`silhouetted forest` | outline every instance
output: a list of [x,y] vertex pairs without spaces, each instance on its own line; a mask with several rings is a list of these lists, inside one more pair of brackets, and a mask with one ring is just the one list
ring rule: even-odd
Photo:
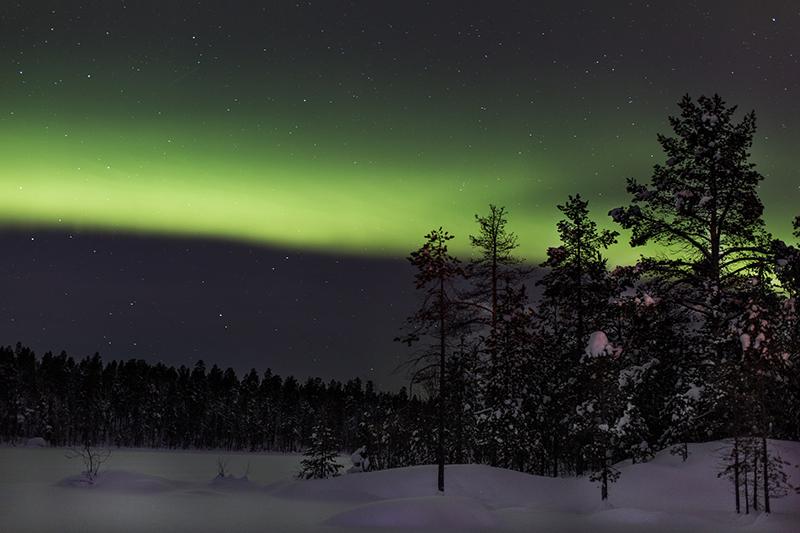
[[404,388],[399,393],[377,392],[371,382],[364,383],[357,378],[344,383],[311,378],[301,383],[292,377],[282,378],[268,370],[262,374],[252,370],[240,379],[231,368],[207,367],[201,360],[193,368],[168,366],[139,360],[103,362],[98,354],[77,361],[63,352],[58,355],[47,353],[38,358],[29,348],[18,346],[0,348],[0,437],[9,442],[21,437],[42,436],[54,445],[82,444],[147,447],[298,451],[310,444],[313,427],[320,423],[333,429],[341,449],[352,449],[368,444],[376,453],[375,467],[404,465],[412,460],[398,448],[401,441],[406,448],[414,438],[410,429],[427,417],[427,402],[408,398]]

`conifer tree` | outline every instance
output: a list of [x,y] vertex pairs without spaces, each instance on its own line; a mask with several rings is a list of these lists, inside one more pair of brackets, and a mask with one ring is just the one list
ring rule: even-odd
[[541,265],[549,269],[538,283],[543,289],[538,311],[538,335],[543,341],[534,356],[535,366],[534,374],[540,376],[545,388],[541,393],[547,400],[547,408],[553,430],[548,446],[551,450],[553,475],[558,475],[558,459],[565,459],[579,474],[582,469],[581,444],[570,434],[571,426],[568,422],[575,414],[575,409],[580,400],[577,394],[585,388],[579,366],[589,332],[603,329],[608,317],[608,306],[613,287],[608,275],[603,251],[616,241],[617,232],[598,229],[596,223],[589,218],[588,203],[576,194],[557,207],[566,217],[556,225],[562,245],[547,250],[548,259]]
[[416,288],[424,293],[422,307],[408,319],[409,330],[405,337],[395,339],[411,345],[426,336],[434,341],[423,349],[423,353],[409,361],[415,368],[415,376],[421,375],[433,378],[437,383],[436,391],[438,408],[437,461],[438,465],[437,486],[439,491],[444,491],[444,466],[446,458],[445,433],[447,414],[447,390],[446,386],[447,370],[448,343],[457,333],[459,304],[453,283],[465,275],[457,259],[449,254],[447,243],[454,237],[440,227],[429,232],[425,237],[425,243],[417,250],[412,252],[408,259],[417,270],[415,277]]
[[[762,470],[762,486],[752,488],[762,492],[764,512],[771,512],[769,483],[782,474],[781,462],[771,461],[767,440],[771,435],[771,429],[776,421],[775,412],[783,407],[786,396],[792,397],[785,385],[790,379],[789,353],[785,344],[786,337],[779,332],[783,308],[777,294],[773,290],[767,278],[751,278],[752,287],[741,315],[732,325],[741,345],[741,354],[727,365],[740,374],[738,381],[742,392],[734,421],[740,421],[742,431],[756,443],[755,448]],[[758,476],[758,469],[753,471]]]
[[481,367],[477,343],[469,342],[466,336],[462,335],[449,358],[447,368],[448,373],[447,380],[448,384],[447,407],[449,422],[448,438],[449,442],[449,460],[457,464],[463,464],[475,461],[475,453],[479,438],[479,428],[477,424],[480,401]]
[[680,425],[693,414],[685,402],[687,398],[683,395],[688,389],[677,383],[688,376],[685,360],[686,348],[684,344],[687,326],[685,318],[668,299],[653,297],[647,284],[641,282],[637,267],[617,267],[609,274],[615,288],[610,308],[609,335],[621,349],[620,372],[620,385],[628,402],[636,406],[634,423],[639,423],[638,431],[629,433],[623,451],[635,461],[645,460],[656,450],[666,445],[680,444],[676,451],[687,457],[686,434]]
[[486,307],[489,314],[488,326],[493,329],[497,323],[499,296],[505,285],[517,286],[528,272],[520,266],[522,261],[513,255],[518,246],[517,236],[506,229],[507,221],[505,207],[500,207],[490,204],[488,214],[484,216],[474,215],[479,227],[479,234],[469,236],[475,255],[466,268],[473,288],[468,295],[468,299]]
[[618,479],[620,472],[613,467],[614,457],[622,436],[627,433],[631,420],[630,411],[635,408],[629,402],[626,406],[618,384],[620,349],[612,345],[603,331],[592,332],[581,361],[582,385],[579,395],[580,401],[576,409],[575,426],[582,445],[581,451],[591,470],[590,479],[599,482],[601,491],[601,500],[607,500],[609,491],[609,485]]
[[[738,123],[734,118],[736,107],[726,105],[719,95],[692,100],[687,94],[679,103],[680,115],[668,118],[674,134],[657,136],[666,158],[664,164],[655,164],[649,185],[630,178],[626,188],[632,197],[630,206],[613,209],[609,215],[624,228],[631,230],[631,246],[660,245],[660,254],[641,258],[639,266],[655,294],[682,308],[690,322],[700,327],[684,329],[692,341],[683,343],[689,349],[682,362],[682,376],[676,383],[671,409],[685,438],[703,428],[712,437],[715,423],[721,427],[723,419],[733,420],[739,416],[737,404],[722,400],[729,392],[737,390],[733,383],[724,383],[731,375],[725,363],[734,361],[737,343],[728,326],[741,309],[738,297],[748,276],[769,271],[774,265],[775,250],[782,247],[766,233],[762,217],[763,207],[758,195],[758,187],[763,178],[749,159],[755,128],[755,113],[749,112]],[[733,409],[710,418],[707,413]],[[704,413],[705,420],[694,419],[698,413]]]
[[599,230],[595,222],[589,218],[588,203],[579,194],[569,197],[568,201],[557,208],[566,216],[556,226],[562,245],[547,250],[547,259],[541,266],[550,269],[537,284],[543,286],[543,301],[560,307],[559,312],[562,322],[562,329],[566,329],[574,360],[580,358],[589,332],[599,329],[607,307],[610,288],[603,251],[616,242],[617,232],[609,230]]
[[334,435],[328,426],[320,424],[316,424],[311,435],[311,444],[305,452],[298,477],[304,479],[322,479],[337,476],[339,471],[343,466],[337,462],[338,454],[338,449]]
[[534,421],[530,414],[538,405],[540,398],[536,392],[535,384],[539,377],[532,374],[531,359],[531,348],[534,341],[532,323],[532,311],[528,305],[527,295],[524,286],[516,289],[508,283],[499,295],[497,320],[486,342],[489,352],[497,354],[493,372],[484,381],[485,410],[482,417],[483,437],[487,458],[490,464],[524,471],[531,462],[531,456],[538,441],[532,431]]
[[665,164],[656,164],[649,185],[641,184],[633,178],[628,180],[627,190],[632,196],[631,206],[612,209],[609,215],[631,233],[631,246],[660,245],[664,253],[642,259],[641,264],[660,285],[659,294],[672,298],[701,319],[707,332],[708,348],[719,356],[722,348],[716,340],[723,338],[728,318],[724,304],[730,290],[739,283],[742,274],[756,270],[770,262],[772,247],[762,219],[763,207],[758,195],[758,186],[763,178],[749,160],[755,127],[755,113],[750,112],[738,123],[733,120],[736,106],[728,107],[719,95],[698,98],[696,102],[687,95],[679,102],[680,116],[669,118],[674,136],[659,135],[658,140],[666,156]]

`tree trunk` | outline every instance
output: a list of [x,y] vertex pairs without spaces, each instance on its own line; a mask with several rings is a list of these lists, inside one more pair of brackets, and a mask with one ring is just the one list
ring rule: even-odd
[[444,478],[445,448],[444,444],[445,434],[445,354],[445,310],[444,287],[444,278],[440,278],[439,297],[440,338],[439,385],[439,414],[438,457],[438,490],[444,493]]
[[577,244],[577,260],[576,293],[577,298],[576,313],[577,324],[576,329],[576,360],[580,360],[582,356],[584,338],[585,334],[584,329],[583,296],[582,275],[582,267],[581,244],[582,234],[579,233]]
[[[455,462],[458,464],[465,464],[464,451],[465,447],[464,442],[464,415],[462,406],[457,404],[454,408],[458,409],[456,424],[455,447]],[[463,383],[462,381],[459,393],[457,398],[464,399]],[[459,368],[459,374],[463,371]]]
[[762,433],[762,448],[763,490],[764,511],[767,513],[771,512],[770,506],[769,485],[769,475],[768,468],[769,464],[768,460],[767,443],[766,438]]
[[[749,503],[748,478],[748,470],[746,466],[747,464],[747,455],[745,452],[745,457],[744,462],[745,468],[743,473],[744,481],[744,494],[745,510],[745,514],[749,514]],[[754,487],[754,492],[757,492],[757,487]]]
[[608,497],[608,458],[604,457],[603,460],[602,478],[601,485],[601,500],[605,501]]
[[752,507],[754,511],[759,511],[758,496],[758,453],[756,452],[753,456],[753,494]]
[[740,497],[739,488],[740,484],[739,473],[739,440],[737,435],[734,439],[733,459],[734,461],[734,483],[735,503],[736,513],[739,514],[740,512]]
[[557,439],[553,436],[552,457],[553,465],[552,476],[556,479],[559,475],[558,446]]

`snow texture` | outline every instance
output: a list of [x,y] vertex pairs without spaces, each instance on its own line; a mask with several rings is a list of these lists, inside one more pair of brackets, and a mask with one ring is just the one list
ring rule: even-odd
[[[247,476],[214,477],[218,452],[115,450],[94,484],[88,486],[75,471],[81,466],[65,458],[63,448],[0,448],[0,530],[18,533],[167,531],[201,533],[217,531],[383,531],[387,528],[420,531],[595,531],[600,533],[646,531],[781,533],[795,532],[800,521],[800,495],[794,493],[773,500],[773,514],[735,515],[729,482],[716,476],[723,443],[690,444],[688,461],[662,450],[650,463],[617,463],[622,478],[610,487],[610,501],[601,505],[598,486],[585,478],[547,478],[481,465],[449,465],[446,469],[446,493],[442,495],[436,490],[436,467],[431,465],[345,475],[336,478],[304,481],[293,478],[302,456],[271,454],[225,454],[234,473],[249,471]],[[770,447],[793,465],[800,463],[800,442],[770,441]],[[800,468],[788,467],[791,483],[800,485]]]

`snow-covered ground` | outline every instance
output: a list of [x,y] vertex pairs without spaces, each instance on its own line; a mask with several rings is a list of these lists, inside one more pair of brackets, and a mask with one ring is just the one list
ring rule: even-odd
[[[538,477],[479,465],[456,465],[446,468],[446,495],[437,495],[433,465],[343,476],[329,480],[298,481],[292,478],[302,457],[295,455],[139,450],[115,450],[93,487],[75,481],[81,464],[65,458],[64,450],[49,448],[0,448],[0,532],[132,532],[139,531],[206,532],[295,531],[300,530],[347,531],[356,528],[409,528],[438,531],[444,528],[481,530],[542,531],[689,531],[800,532],[800,495],[794,493],[773,501],[773,514],[735,515],[730,484],[716,477],[720,443],[691,445],[691,456],[686,463],[664,451],[648,464],[621,464],[622,479],[611,487],[609,504],[601,505],[598,488],[586,479]],[[791,465],[800,464],[800,443],[774,441],[770,443]],[[219,456],[225,457],[232,477],[215,480]],[[788,467],[793,485],[800,485],[800,468]],[[240,477],[249,467],[247,480]]]

